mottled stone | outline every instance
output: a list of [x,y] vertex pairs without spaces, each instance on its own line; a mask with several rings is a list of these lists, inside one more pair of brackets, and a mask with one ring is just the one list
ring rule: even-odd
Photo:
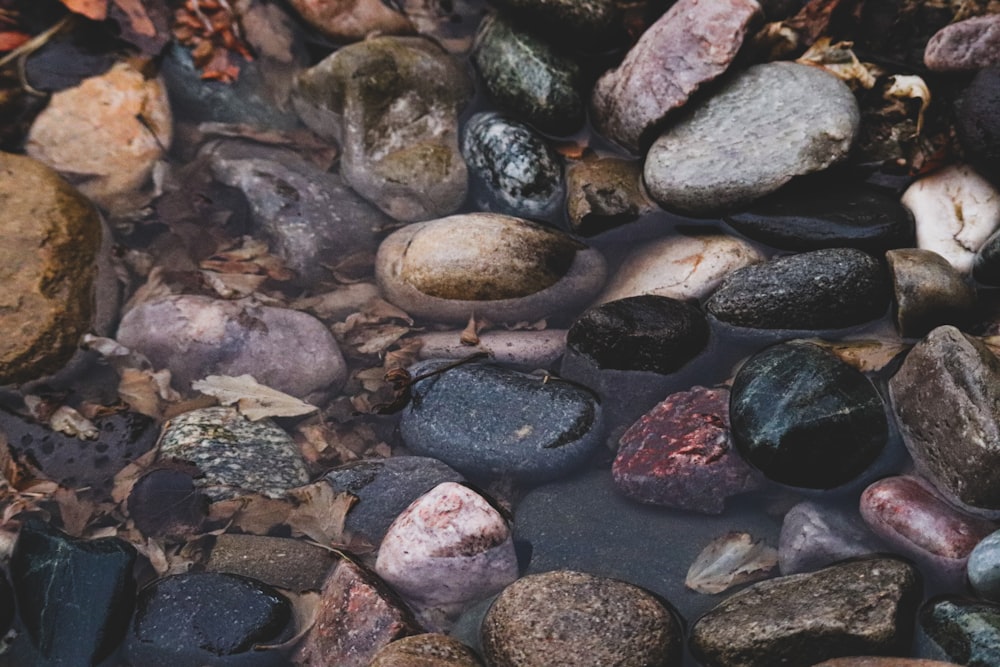
[[566,171],[567,190],[566,208],[569,221],[573,231],[584,236],[592,236],[636,220],[642,215],[658,208],[648,195],[642,182],[642,162],[614,157],[598,157],[574,162]]
[[728,274],[738,269],[761,262],[765,259],[758,250],[743,240],[727,235],[676,235],[645,243],[631,252],[598,298],[599,303],[645,294],[655,294],[682,300],[701,300],[713,292]]
[[308,483],[309,476],[294,440],[283,430],[268,419],[252,422],[233,407],[213,407],[186,412],[165,422],[159,444],[159,458],[164,459],[175,459],[195,465],[202,474],[196,480],[196,486],[214,500],[232,497],[244,493],[258,493],[271,497],[280,497],[288,490]]
[[837,506],[829,506],[810,501],[803,501],[793,506],[784,516],[778,544],[779,569],[785,575],[817,570],[844,559],[867,555],[883,550],[883,545],[867,527],[856,510],[849,511]]
[[650,371],[665,374],[674,373],[702,351],[708,342],[709,328],[704,315],[698,308],[682,301],[658,295],[642,295],[608,302],[587,311],[574,322],[567,334],[567,347],[591,359],[599,368],[606,369]]
[[870,380],[860,372],[818,346],[808,343],[792,342],[775,345],[753,356],[741,367],[734,380],[731,391],[730,410],[733,437],[744,458],[770,479],[796,487],[827,489],[842,485],[856,478],[879,456],[888,438],[888,426],[883,401]]
[[691,630],[690,645],[695,656],[703,662],[721,667],[748,667],[779,664],[791,667],[806,667],[824,659],[861,654],[883,655],[904,653],[909,650],[914,620],[922,594],[920,576],[916,569],[899,558],[870,558],[843,562],[813,573],[790,575],[758,583],[729,597],[696,622]]
[[462,152],[469,170],[471,192],[476,205],[479,209],[528,218],[551,219],[562,210],[565,191],[561,159],[548,145],[543,137],[521,122],[495,112],[482,112],[470,118],[463,131]]
[[482,667],[482,663],[471,649],[455,639],[441,634],[429,633],[399,639],[383,647],[373,658],[367,667]]
[[422,344],[418,353],[418,359],[460,359],[477,352],[485,352],[496,362],[522,370],[530,371],[540,368],[550,368],[564,353],[566,346],[566,329],[545,329],[537,331],[514,331],[496,330],[481,332],[478,336],[479,343],[471,346],[461,342],[462,330],[423,333],[419,336]]
[[924,52],[924,62],[928,69],[935,71],[953,71],[976,70],[1000,64],[1000,14],[988,14],[984,16],[976,16],[947,25],[932,36],[928,42]]
[[396,7],[377,0],[290,0],[291,7],[309,24],[327,36],[335,40],[352,41],[363,39],[370,34],[405,34],[414,32],[415,28],[407,16]]
[[353,189],[397,220],[409,222],[447,215],[458,209],[466,197],[467,170],[458,147],[458,114],[472,96],[472,81],[460,63],[430,39],[411,37],[376,37],[340,49],[299,76],[294,101],[303,122],[320,135],[336,139],[343,151],[340,163],[341,174]]
[[423,632],[404,603],[377,575],[350,560],[342,559],[330,574],[323,587],[316,619],[297,657],[304,667],[366,667],[382,647],[400,638]]
[[977,596],[993,602],[1000,602],[1000,531],[996,531],[982,539],[973,549],[969,556],[967,564],[967,572],[968,582]]
[[583,50],[600,49],[625,37],[621,22],[623,13],[615,0],[492,0],[491,4],[500,8],[504,13],[520,20],[523,24],[532,26],[547,40]]
[[305,313],[289,309],[255,305],[251,300],[227,301],[192,295],[174,295],[158,300],[145,302],[128,311],[122,319],[116,337],[120,343],[146,356],[155,368],[169,368],[175,386],[186,390],[195,381],[212,374],[235,376],[250,374],[261,384],[301,398],[315,398],[340,388],[346,378],[346,365],[335,340],[325,324]]
[[979,511],[996,512],[1000,509],[1000,421],[1000,362],[982,342],[966,336],[952,326],[942,326],[932,331],[910,351],[902,365],[889,382],[889,391],[903,441],[912,456],[918,471],[951,501]]
[[262,582],[246,577],[230,574],[192,572],[164,577],[153,582],[139,592],[135,614],[126,647],[131,663],[159,667],[197,667],[217,661],[222,656],[231,656],[251,653],[256,645],[280,643],[294,634],[291,603],[276,590]]
[[794,177],[819,171],[846,157],[861,120],[855,97],[844,83],[822,69],[794,63],[776,62],[753,66],[728,80],[725,84],[654,141],[648,153],[644,169],[645,183],[652,197],[664,207],[691,214],[703,215],[742,206],[779,188]]
[[704,0],[679,0],[655,23],[646,30],[618,68],[607,73],[597,82],[593,92],[592,107],[595,125],[602,134],[635,152],[651,139],[651,135],[672,111],[684,105],[695,91],[724,72],[735,57],[752,22],[760,18],[760,5],[752,0],[727,0],[723,2],[708,2]]
[[[530,375],[488,364],[465,364],[421,381],[412,386],[413,399],[402,415],[400,431],[406,446],[415,453],[440,459],[465,474],[478,478],[501,478],[537,482],[559,477],[579,467],[591,457],[600,443],[603,425],[601,406],[596,395],[581,386],[536,375]],[[427,361],[417,364],[409,370],[415,376],[442,366],[444,362]]]
[[905,191],[901,200],[914,216],[918,247],[935,251],[946,259],[959,271],[968,274],[972,268],[976,252],[1000,225],[1000,193],[987,181],[967,165],[951,165],[918,180]]
[[431,630],[446,631],[465,607],[496,593],[518,578],[518,566],[509,522],[487,499],[466,486],[453,482],[444,482],[416,500],[391,524],[379,549],[375,571],[400,594],[416,613],[423,626]]
[[919,620],[921,628],[941,653],[940,657],[970,667],[994,667],[1000,663],[1000,605],[992,604],[958,596],[945,596],[930,599],[920,611]]
[[980,169],[982,174],[991,178],[996,183],[1000,183],[1000,120],[1000,65],[982,69],[962,92],[955,105],[955,130],[967,158]]
[[270,585],[299,592],[321,588],[330,570],[336,562],[334,554],[327,550],[303,540],[287,538],[242,534],[226,533],[216,538],[204,566],[206,571],[239,575],[258,580]]
[[924,567],[924,571],[954,588],[961,588],[965,581],[966,563],[975,545],[997,527],[991,522],[961,513],[932,493],[927,484],[916,478],[903,476],[884,478],[872,484],[863,492],[860,502],[860,513],[873,531],[900,553],[912,558]]
[[392,522],[418,498],[443,482],[462,482],[464,477],[448,465],[434,458],[414,456],[395,456],[385,459],[368,459],[352,462],[333,469],[324,475],[324,479],[337,492],[348,492],[359,498],[347,515],[345,526],[352,534],[359,535],[377,545],[381,541]]
[[487,17],[480,23],[471,54],[471,60],[481,75],[485,88],[497,106],[543,132],[558,135],[572,134],[582,126],[585,115],[581,90],[583,86],[582,73],[574,60],[558,52],[547,42],[520,28],[498,13]]
[[729,392],[726,388],[711,389],[695,386],[691,390],[670,395],[632,425],[622,436],[612,470],[616,487],[630,498],[646,503],[713,514],[722,514],[727,498],[762,487],[763,480],[759,473],[744,462],[733,446],[729,424]]
[[976,292],[949,262],[933,251],[912,248],[889,250],[886,255],[893,283],[896,305],[896,324],[901,335],[905,337],[922,337],[941,324],[961,325],[967,322],[976,303]]
[[678,667],[681,663],[682,629],[669,608],[646,590],[625,582],[566,569],[524,577],[505,589],[489,609],[481,630],[485,657],[492,667],[586,667],[615,664],[621,667],[642,667],[648,665]]
[[870,321],[884,314],[889,302],[889,290],[885,271],[873,257],[855,249],[839,248],[815,251],[777,258],[761,264],[748,266],[730,273],[705,304],[706,311],[720,320],[734,326],[768,329],[820,329],[841,328]]
[[414,316],[449,322],[465,324],[472,313],[495,322],[533,321],[564,309],[578,308],[591,299],[604,283],[606,268],[601,254],[558,231],[517,218],[490,213],[475,213],[408,225],[387,237],[380,246],[376,259],[376,279],[385,298]]

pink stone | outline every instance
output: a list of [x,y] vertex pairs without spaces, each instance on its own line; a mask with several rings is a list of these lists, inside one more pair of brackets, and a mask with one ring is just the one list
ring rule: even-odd
[[615,485],[626,495],[641,502],[697,511],[710,514],[723,513],[726,498],[760,488],[764,479],[741,458],[733,446],[728,415],[729,392],[726,388],[709,389],[697,386],[688,391],[672,394],[633,424],[621,437],[619,450],[612,469]]
[[925,49],[924,62],[929,69],[936,71],[953,71],[976,70],[1000,64],[1000,14],[991,14],[986,16],[974,17],[945,26],[932,36]]

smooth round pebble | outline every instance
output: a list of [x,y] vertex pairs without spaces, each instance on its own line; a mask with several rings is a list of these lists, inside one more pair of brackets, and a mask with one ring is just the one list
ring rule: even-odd
[[979,71],[962,93],[956,104],[956,116],[955,129],[960,142],[971,162],[981,169],[983,175],[989,177],[996,183],[1000,183],[1000,66],[993,66]]
[[968,321],[976,304],[976,292],[949,262],[933,251],[912,248],[889,250],[886,256],[893,282],[896,305],[895,319],[900,334],[905,337],[922,337],[941,324],[962,325]]
[[969,556],[967,566],[967,574],[969,583],[977,595],[985,599],[995,602],[1000,602],[1000,531],[996,531],[982,539],[973,549]]
[[399,639],[383,647],[373,658],[367,667],[482,667],[482,663],[471,649],[460,642],[446,635],[429,633]]

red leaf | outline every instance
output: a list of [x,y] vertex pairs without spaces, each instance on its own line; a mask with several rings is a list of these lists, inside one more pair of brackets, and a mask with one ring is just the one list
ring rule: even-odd
[[63,4],[71,11],[75,13],[80,14],[92,20],[101,21],[107,17],[107,0],[62,0]]
[[152,56],[158,54],[171,37],[168,27],[170,13],[165,0],[113,0],[110,9],[110,17],[119,23],[122,39],[136,46],[144,53]]
[[18,47],[30,39],[30,35],[17,31],[8,31],[4,32],[0,32],[0,52],[10,51]]

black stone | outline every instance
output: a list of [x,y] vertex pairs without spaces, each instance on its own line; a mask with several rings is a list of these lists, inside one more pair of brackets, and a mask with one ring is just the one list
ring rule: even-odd
[[973,276],[975,280],[985,285],[994,286],[1000,286],[1000,230],[991,235],[978,251],[975,258],[973,268]]
[[972,80],[956,102],[956,116],[955,129],[967,158],[984,176],[996,183],[1000,183],[1000,66],[982,69]]
[[663,374],[675,372],[699,353],[708,344],[709,326],[703,313],[696,307],[672,298],[654,295],[643,295],[609,302],[586,311],[571,327],[567,335],[567,347],[592,359],[602,369],[651,371]]
[[730,399],[730,414],[733,436],[738,449],[747,461],[772,480],[795,487],[827,489],[843,485],[859,475],[878,458],[888,439],[888,424],[882,399],[870,380],[857,370],[815,344],[792,342],[773,346],[751,357],[741,368],[734,379]]
[[14,620],[16,609],[15,593],[6,575],[0,572],[0,636],[4,636],[10,628]]
[[839,248],[819,250],[777,258],[762,264],[745,267],[732,272],[705,304],[707,311],[722,321],[736,326],[763,329],[794,329],[807,330],[843,328],[876,319],[885,313],[889,303],[890,288],[885,269],[871,256],[856,249]]
[[940,658],[971,667],[995,667],[1000,664],[1000,605],[957,596],[942,596],[928,601],[920,611],[919,623],[924,633],[943,653]]
[[126,648],[132,664],[147,667],[199,667],[206,664],[215,664],[219,657],[248,653],[258,644],[276,644],[293,635],[292,609],[289,600],[266,584],[251,578],[232,574],[204,572],[169,576],[153,582],[139,592],[135,613]]
[[89,541],[74,539],[36,519],[29,519],[21,528],[11,561],[10,569],[22,623],[37,654],[36,664],[64,667],[90,667],[110,655],[120,642],[126,631],[135,600],[135,585],[132,572],[137,553],[131,545],[117,538],[108,538]]
[[502,9],[504,14],[514,17],[519,23],[536,31],[548,41],[585,51],[606,48],[627,38],[624,28],[622,10],[614,0],[489,0],[492,4]]
[[899,200],[881,191],[858,184],[846,184],[825,181],[818,183],[810,181],[806,184],[790,184],[772,195],[751,205],[747,210],[724,217],[725,221],[749,238],[783,249],[794,250],[813,250],[826,248],[849,247],[876,254],[894,248],[915,246],[913,218]]

